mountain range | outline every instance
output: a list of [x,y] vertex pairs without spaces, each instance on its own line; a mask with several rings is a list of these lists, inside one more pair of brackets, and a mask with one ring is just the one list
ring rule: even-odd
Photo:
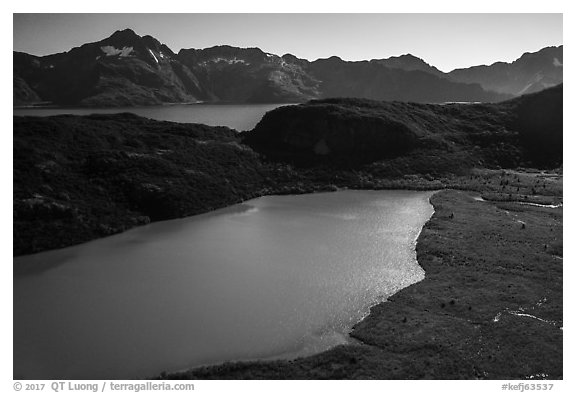
[[477,66],[445,73],[412,55],[408,55],[365,61],[345,61],[336,56],[310,61],[288,54],[281,56],[265,52],[257,48],[240,48],[229,46],[217,46],[205,49],[183,49],[176,53],[153,37],[139,35],[129,29],[116,32],[104,40],[85,44],[65,52],[41,57],[14,51],[13,102],[15,106],[45,104],[83,106],[114,106],[155,105],[169,103],[217,102],[254,103],[300,102],[344,96],[389,101],[393,100],[431,103],[440,102],[469,101],[494,102],[537,91],[562,83],[563,46],[545,48],[535,53],[526,53],[512,63],[498,63],[488,66]]
[[544,48],[535,53],[525,53],[518,59],[511,63],[498,62],[488,66],[484,65],[454,70],[447,74],[452,80],[467,83],[479,83],[487,90],[510,94],[517,96],[537,92],[562,83],[563,79],[563,46]]

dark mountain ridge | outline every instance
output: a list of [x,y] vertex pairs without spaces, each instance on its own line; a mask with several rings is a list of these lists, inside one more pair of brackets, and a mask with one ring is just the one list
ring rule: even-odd
[[178,54],[178,60],[200,78],[202,84],[207,87],[212,101],[243,102],[301,102],[320,95],[317,88],[319,82],[305,72],[299,64],[287,62],[279,56],[267,53],[257,48],[239,48],[228,46],[217,46],[212,48],[202,49],[181,49]]
[[454,70],[447,74],[454,81],[469,83],[479,83],[487,90],[516,95],[526,94],[536,92],[553,86],[563,82],[563,45],[555,47],[547,47],[533,53],[525,53],[519,58],[511,63],[498,62],[488,66],[484,65]]
[[[174,59],[174,54],[169,48],[150,36],[140,37],[130,29],[116,32],[106,39],[74,48],[68,52],[40,57],[19,53],[14,53],[14,74],[21,79],[44,101],[48,101],[60,105],[100,106],[149,105],[173,102],[193,102],[203,95],[202,90],[193,74]],[[14,88],[14,100],[19,103],[26,98],[21,89]]]
[[91,106],[125,106],[206,101],[214,102],[304,102],[308,100],[343,96],[384,100],[401,100],[417,102],[479,101],[493,102],[511,98],[509,94],[487,90],[475,82],[455,80],[415,56],[408,55],[368,61],[345,61],[336,57],[310,61],[287,54],[281,57],[255,48],[238,48],[225,45],[202,49],[182,49],[177,53],[151,36],[140,36],[130,29],[116,32],[104,40],[83,45],[66,52],[41,57],[14,52],[13,96],[15,106],[46,102],[58,105]]
[[479,84],[466,84],[453,82],[447,79],[438,77],[425,71],[417,70],[408,71],[397,68],[391,68],[371,61],[347,62],[337,57],[332,57],[327,59],[320,59],[309,64],[309,72],[321,81],[320,89],[323,93],[321,98],[346,97],[362,98],[391,101],[392,100],[431,103],[437,103],[459,101],[488,102],[500,101],[510,96],[496,94],[483,90]]
[[401,69],[407,71],[423,71],[434,75],[440,77],[446,76],[447,75],[435,67],[427,63],[423,60],[411,54],[405,54],[398,56],[394,56],[384,59],[374,59],[369,61],[380,64],[385,66],[391,68]]

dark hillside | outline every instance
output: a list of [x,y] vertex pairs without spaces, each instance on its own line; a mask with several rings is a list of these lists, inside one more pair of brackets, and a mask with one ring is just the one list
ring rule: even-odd
[[[256,150],[271,158],[306,166],[328,163],[343,166],[359,166],[379,161],[392,164],[395,158],[401,157],[408,172],[420,172],[425,165],[442,173],[476,166],[499,167],[535,166],[554,167],[560,165],[562,153],[562,85],[542,92],[498,104],[454,104],[440,105],[394,102],[383,102],[360,99],[338,99],[314,100],[302,105],[282,107],[267,113],[259,124],[250,132],[246,133],[245,142]],[[441,157],[443,162],[438,164],[427,162],[429,157]]]
[[541,92],[523,96],[508,102],[504,106],[510,106],[513,116],[511,127],[519,132],[522,145],[531,157],[535,166],[557,166],[561,164],[562,160],[563,136],[563,84],[554,87]]
[[57,248],[122,231],[130,227],[153,221],[188,216],[228,205],[250,197],[255,191],[265,186],[265,170],[257,155],[247,147],[240,145],[237,132],[224,127],[211,127],[199,124],[182,124],[154,121],[128,114],[78,117],[74,116],[58,116],[50,118],[14,117],[14,254],[18,255],[53,248]]

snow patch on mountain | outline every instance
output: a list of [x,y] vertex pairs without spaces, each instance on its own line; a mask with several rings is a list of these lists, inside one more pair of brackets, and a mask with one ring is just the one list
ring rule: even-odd
[[103,46],[99,48],[107,55],[105,56],[114,56],[118,55],[120,57],[129,57],[130,55],[133,51],[133,47],[124,47],[121,49],[116,48],[113,46]]
[[563,65],[563,63],[561,62],[555,57],[553,61],[553,65],[557,67],[562,67]]
[[156,62],[157,63],[159,63],[159,61],[155,54],[154,53],[151,49],[148,49],[149,52]]
[[200,64],[204,66],[211,62],[214,63],[224,62],[230,64],[236,64],[238,63],[247,65],[251,64],[245,61],[246,60],[235,58],[237,57],[231,58],[216,57],[201,63]]

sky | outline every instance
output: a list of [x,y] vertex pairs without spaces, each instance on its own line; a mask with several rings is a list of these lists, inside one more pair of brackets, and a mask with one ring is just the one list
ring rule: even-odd
[[526,52],[534,52],[544,47],[563,44],[562,14],[373,14],[263,14],[255,13],[233,14],[13,14],[13,49],[36,55],[46,55],[69,50],[73,47],[103,39],[119,29],[132,28],[138,35],[151,35],[177,52],[183,48],[203,48],[219,45],[229,45],[243,47],[258,47],[266,52],[282,55],[288,53],[310,60],[337,55],[345,60],[365,60],[411,53],[443,71],[500,61],[512,62]]

